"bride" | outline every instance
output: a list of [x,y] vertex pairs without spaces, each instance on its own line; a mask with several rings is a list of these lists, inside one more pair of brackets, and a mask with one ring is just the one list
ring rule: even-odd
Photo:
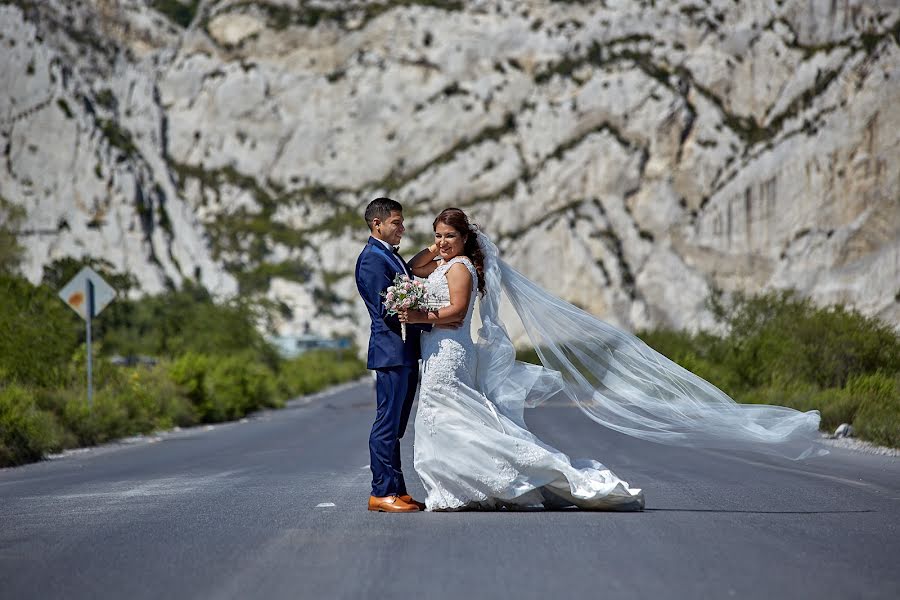
[[[446,510],[573,506],[597,510],[643,510],[645,496],[596,460],[573,460],[531,434],[523,418],[524,410],[562,392],[590,418],[612,429],[651,441],[681,445],[755,450],[799,458],[824,452],[813,447],[819,424],[818,411],[802,413],[783,407],[738,404],[714,386],[658,354],[634,337],[551,295],[500,260],[496,246],[457,208],[448,208],[434,220],[435,243],[407,262],[414,276],[426,278],[431,310],[400,312],[401,322],[439,325],[465,319],[459,329],[435,328],[421,337],[423,368],[415,428],[414,465],[427,491],[427,510]],[[516,362],[514,347],[498,314],[501,291],[509,298],[540,358],[542,366]],[[476,297],[479,301],[481,324],[475,344],[470,330]]]

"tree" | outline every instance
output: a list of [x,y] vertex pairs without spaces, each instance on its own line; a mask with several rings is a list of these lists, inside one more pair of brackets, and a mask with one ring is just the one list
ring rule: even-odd
[[11,202],[0,196],[0,273],[12,274],[18,271],[21,260],[23,249],[18,242],[18,236],[21,225],[25,217],[25,212],[24,208]]

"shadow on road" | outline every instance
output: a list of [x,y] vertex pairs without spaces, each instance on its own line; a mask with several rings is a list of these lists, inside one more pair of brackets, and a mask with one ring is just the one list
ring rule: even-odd
[[657,508],[656,508],[645,508],[644,512],[692,512],[715,513],[734,513],[757,514],[831,514],[854,513],[871,513],[877,511],[869,509],[861,510],[829,510],[787,511],[747,510],[700,509]]

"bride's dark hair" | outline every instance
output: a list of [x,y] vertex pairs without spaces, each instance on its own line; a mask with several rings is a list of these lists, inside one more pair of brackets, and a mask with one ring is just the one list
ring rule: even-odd
[[477,286],[480,294],[484,296],[485,290],[484,263],[484,255],[477,238],[476,227],[469,223],[467,215],[461,210],[457,208],[447,208],[440,213],[435,220],[433,226],[436,230],[438,223],[443,223],[453,228],[466,237],[463,254],[470,258],[477,272]]

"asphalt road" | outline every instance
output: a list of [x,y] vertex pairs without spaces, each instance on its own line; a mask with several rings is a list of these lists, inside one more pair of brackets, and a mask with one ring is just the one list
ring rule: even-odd
[[[15,469],[0,470],[0,598],[426,598],[430,599],[531,598],[900,598],[900,460],[835,449],[831,455],[799,463],[759,455],[683,450],[637,441],[606,431],[568,407],[533,410],[528,420],[539,435],[574,456],[597,458],[646,493],[648,509],[642,513],[555,511],[472,513],[375,514],[365,510],[369,482],[367,437],[374,410],[374,390],[363,383],[275,413],[264,413],[246,422],[165,434],[161,440],[106,447]],[[403,450],[411,476],[412,430]],[[423,495],[415,476],[413,494]]]

